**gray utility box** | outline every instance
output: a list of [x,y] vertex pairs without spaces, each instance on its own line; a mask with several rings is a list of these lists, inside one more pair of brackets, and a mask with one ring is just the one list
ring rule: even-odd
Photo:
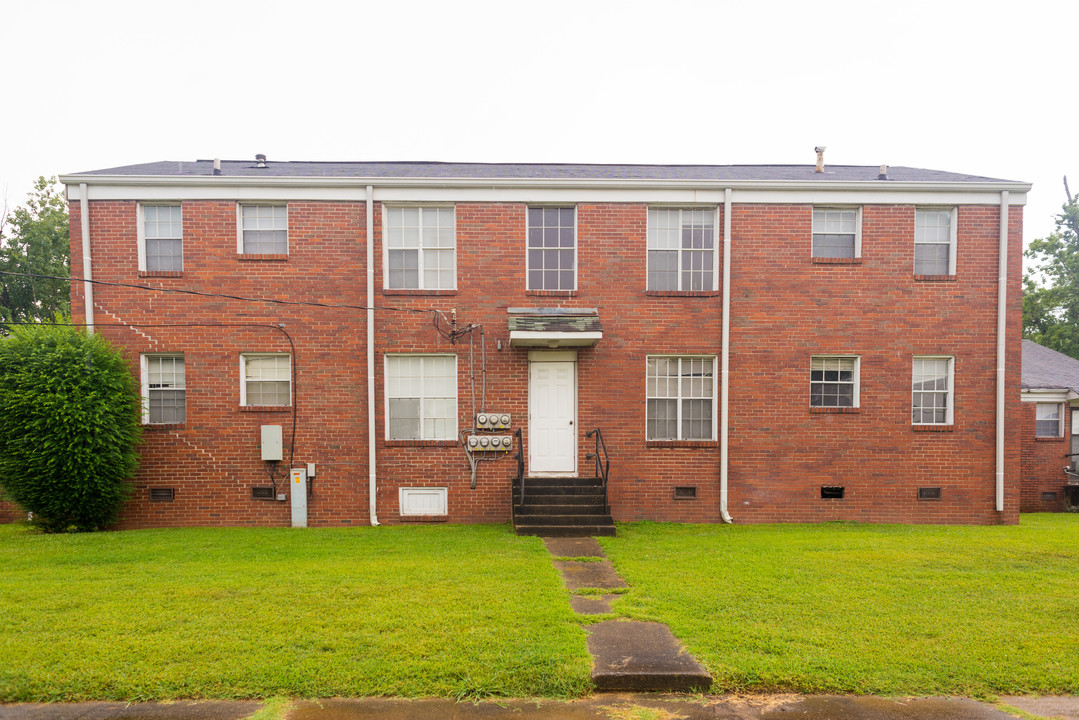
[[261,428],[261,459],[264,461],[281,461],[283,457],[282,426],[278,425],[263,425]]

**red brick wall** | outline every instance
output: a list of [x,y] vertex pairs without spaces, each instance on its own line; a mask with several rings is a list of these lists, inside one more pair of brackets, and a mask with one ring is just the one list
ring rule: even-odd
[[[1059,438],[1036,437],[1036,403],[1024,403],[1022,420],[1020,427],[1023,451],[1021,469],[1022,482],[1021,512],[1058,512],[1065,509],[1066,489],[1065,476],[1061,469],[1071,464],[1071,459],[1066,455],[1070,453],[1071,429],[1070,407],[1065,406],[1064,419],[1064,436]],[[1043,500],[1042,493],[1055,492],[1055,499]]]
[[[960,207],[957,278],[949,283],[913,279],[913,206],[866,206],[863,211],[862,260],[856,265],[814,264],[810,257],[811,206],[736,204],[733,209],[730,511],[736,522],[850,520],[892,522],[1015,522],[1018,517],[1019,445],[1013,437],[1007,447],[1008,506],[1002,516],[993,509],[997,207]],[[399,487],[448,486],[449,522],[502,522],[510,518],[511,457],[480,464],[474,491],[465,454],[453,443],[386,441],[383,390],[385,354],[399,351],[458,354],[458,418],[465,427],[472,413],[468,340],[452,346],[433,330],[430,309],[456,310],[459,323],[484,325],[487,362],[486,409],[510,413],[527,434],[528,351],[509,348],[506,307],[598,307],[605,334],[597,347],[578,352],[578,468],[589,471],[587,429],[602,427],[611,456],[611,503],[617,520],[719,521],[719,444],[645,442],[645,367],[648,354],[717,355],[721,354],[721,293],[678,295],[646,292],[646,205],[626,203],[578,203],[578,291],[542,294],[525,290],[525,203],[457,203],[457,290],[448,294],[383,291],[380,205],[375,205],[376,386],[379,522],[399,523]],[[137,372],[139,352],[184,352],[187,365],[187,423],[146,433],[136,497],[125,511],[122,527],[186,524],[289,524],[289,504],[250,500],[250,486],[269,484],[259,454],[259,425],[281,424],[289,441],[291,411],[243,411],[239,406],[239,353],[288,350],[285,335],[272,328],[107,328],[104,323],[281,323],[295,342],[297,422],[295,461],[318,464],[308,514],[312,526],[368,522],[365,311],[293,307],[98,287],[94,294],[100,331],[124,345]],[[238,295],[365,305],[364,203],[290,202],[288,260],[241,260],[236,254],[236,204],[212,201],[184,202],[184,274],[180,277],[137,277],[135,202],[93,201],[91,215],[95,278]],[[911,362],[914,354],[955,355],[955,425],[950,433],[913,432],[910,421]],[[861,407],[856,414],[817,414],[809,412],[809,357],[828,353],[861,355]],[[1012,207],[1009,296],[1008,421],[1018,420],[1021,210]],[[81,268],[78,204],[72,206],[72,266]],[[149,503],[150,486],[175,487],[173,503]],[[844,485],[844,500],[821,500],[821,485]],[[920,486],[942,487],[941,501],[917,501]],[[481,397],[480,341],[475,335],[475,392]],[[696,500],[673,500],[673,488],[695,485]],[[73,283],[73,313],[82,315],[82,287]]]

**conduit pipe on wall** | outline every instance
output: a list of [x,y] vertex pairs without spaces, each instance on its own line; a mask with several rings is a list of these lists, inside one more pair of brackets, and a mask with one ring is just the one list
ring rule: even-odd
[[1005,467],[1004,462],[1005,440],[1005,405],[1007,301],[1008,226],[1009,222],[1009,191],[1002,191],[1000,199],[1000,217],[998,263],[997,339],[996,382],[996,463],[995,506],[997,512],[1004,512],[1004,481]]
[[[80,183],[80,219],[82,244],[83,276],[87,281],[92,280],[89,208],[88,203],[88,189],[86,183]],[[94,330],[93,282],[84,282],[83,286],[85,307],[85,320],[88,333],[92,334]]]
[[728,511],[728,446],[729,424],[728,420],[729,400],[729,361],[730,315],[731,209],[732,189],[726,188],[724,194],[723,259],[722,334],[720,432],[721,463],[720,474],[720,513],[724,523],[733,523]]
[[369,509],[371,526],[378,526],[376,496],[377,486],[376,457],[375,375],[374,324],[375,320],[374,305],[373,236],[374,232],[373,205],[373,186],[367,185],[366,190],[366,290],[366,313],[367,401],[369,472]]

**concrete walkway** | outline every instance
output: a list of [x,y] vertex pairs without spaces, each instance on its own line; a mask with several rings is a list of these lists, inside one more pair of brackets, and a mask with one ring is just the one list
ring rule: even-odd
[[[598,691],[613,691],[705,692],[711,687],[712,679],[708,671],[688,653],[664,624],[621,620],[609,620],[584,625],[588,634],[587,647],[593,659],[592,679]],[[594,537],[579,538],[545,538],[544,542],[571,593],[571,605],[578,614],[586,615],[611,613],[611,601],[618,593],[596,595],[596,591],[625,589],[627,585],[614,569]],[[580,594],[580,590],[587,590],[591,594]]]
[[[495,700],[476,703],[437,699],[417,700],[373,698],[369,699],[331,699],[294,702],[266,720],[537,720],[541,719],[576,720],[803,720],[1011,720],[1015,717],[991,705],[961,698],[892,698],[840,696],[722,696],[639,694],[600,694],[586,699],[565,701],[531,699]],[[180,702],[172,703],[97,703],[0,705],[0,720],[238,720],[249,717],[263,708],[260,702]],[[1036,717],[1079,720],[1079,697],[1049,698],[1003,698],[1006,704],[1022,708]],[[1053,714],[1042,715],[1034,707]]]

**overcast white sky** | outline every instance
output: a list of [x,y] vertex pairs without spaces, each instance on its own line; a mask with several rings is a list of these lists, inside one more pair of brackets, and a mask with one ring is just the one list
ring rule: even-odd
[[1025,240],[1047,235],[1065,197],[1060,177],[1069,173],[1073,191],[1079,191],[1079,96],[1075,89],[1079,2],[1019,2],[784,2],[590,1],[328,2],[324,0],[198,0],[179,3],[66,0],[0,0],[0,66],[4,77],[0,132],[0,198],[21,205],[35,177],[159,160],[246,159],[263,152],[272,160],[418,160],[516,162],[812,164],[814,145],[826,144],[828,164],[905,165],[1034,182],[1025,215]]

